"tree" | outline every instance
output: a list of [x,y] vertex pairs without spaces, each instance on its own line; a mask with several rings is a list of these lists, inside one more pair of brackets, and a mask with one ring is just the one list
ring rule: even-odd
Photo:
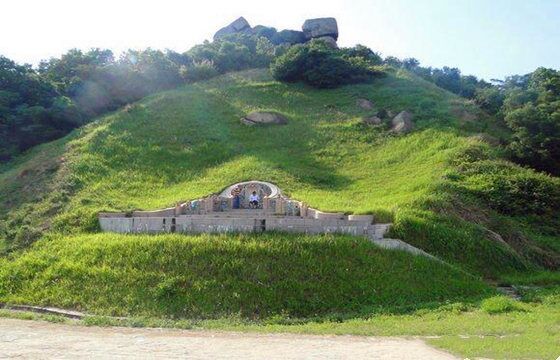
[[418,67],[419,67],[420,63],[417,59],[413,58],[407,58],[402,61],[402,67],[403,67],[408,70],[413,70]]
[[492,114],[497,114],[500,110],[503,104],[505,96],[503,91],[498,88],[494,86],[488,86],[490,87],[475,88],[475,93],[474,98],[476,103],[482,108],[488,112]]
[[523,164],[529,165],[539,170],[543,170],[555,175],[560,175],[560,101],[554,102],[556,103],[536,105],[530,103],[507,114],[505,118],[506,122],[513,132],[513,138],[508,147],[512,152],[514,159]]
[[363,45],[358,44],[352,48],[343,49],[344,55],[347,58],[360,58],[372,65],[379,65],[383,63],[383,61],[380,55],[369,48]]
[[512,154],[513,160],[556,175],[560,175],[560,72],[552,69],[539,68],[531,74],[506,78],[504,84],[506,95],[502,109],[506,123],[513,132],[513,137],[508,147]]
[[445,89],[454,93],[459,94],[461,90],[461,74],[459,69],[455,68],[450,68],[446,66],[441,69],[434,69],[432,75],[434,83],[439,86]]
[[384,63],[390,66],[392,66],[396,68],[400,68],[402,65],[402,61],[396,57],[392,56],[389,56],[384,59]]

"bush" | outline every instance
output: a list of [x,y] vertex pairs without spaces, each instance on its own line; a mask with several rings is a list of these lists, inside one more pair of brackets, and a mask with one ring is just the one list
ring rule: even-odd
[[265,37],[260,37],[243,34],[231,34],[213,42],[206,42],[195,46],[186,53],[196,63],[211,62],[216,70],[220,73],[235,71],[252,68],[267,67],[275,53],[275,46]]
[[483,300],[481,304],[481,309],[489,314],[494,314],[505,313],[513,311],[523,311],[524,309],[521,304],[517,301],[513,299],[506,296],[496,296]]
[[536,106],[529,104],[508,113],[504,119],[513,132],[513,136],[508,148],[511,150],[513,157],[517,162],[531,166],[536,169],[548,172],[555,175],[560,175],[560,100],[551,104],[544,104]]
[[463,173],[467,175],[466,182],[466,187],[476,195],[483,198],[493,208],[503,213],[513,215],[540,214],[553,213],[560,210],[560,180],[556,178],[511,164],[507,162],[492,160],[484,160],[466,166]]
[[378,73],[372,69],[373,63],[366,58],[359,56],[349,56],[349,50],[332,49],[328,45],[321,41],[313,41],[304,45],[296,45],[291,48],[284,54],[276,59],[271,65],[271,72],[275,79],[287,82],[294,82],[301,81],[312,86],[320,88],[333,88],[342,85],[354,83],[364,82],[371,79]]
[[181,75],[185,81],[190,82],[194,82],[209,79],[218,75],[218,71],[215,68],[212,62],[208,61],[203,61],[199,63],[195,63],[192,67],[181,67]]

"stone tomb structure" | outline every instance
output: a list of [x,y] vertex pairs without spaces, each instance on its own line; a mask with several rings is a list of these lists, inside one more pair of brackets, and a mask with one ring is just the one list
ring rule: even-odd
[[[220,193],[199,199],[177,204],[175,207],[153,211],[140,211],[111,213],[107,212],[98,214],[101,230],[108,232],[127,233],[202,233],[247,232],[280,231],[315,234],[330,233],[341,233],[367,237],[373,240],[381,240],[390,224],[374,224],[372,215],[346,215],[342,213],[327,213],[308,207],[306,203],[286,197],[276,185],[261,181],[249,181],[231,185]],[[257,206],[250,204],[250,194],[257,192],[260,201]]]

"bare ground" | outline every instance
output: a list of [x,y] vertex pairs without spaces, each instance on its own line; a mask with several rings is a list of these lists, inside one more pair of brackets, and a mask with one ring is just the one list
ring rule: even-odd
[[230,332],[176,330],[172,329],[130,328],[111,327],[107,328],[56,324],[38,321],[7,319],[0,319],[0,358],[17,359],[72,359],[79,358],[144,359],[148,358],[181,359],[353,359],[456,359],[452,355],[430,347],[420,340],[399,338],[347,336],[316,336],[285,334],[254,334]]

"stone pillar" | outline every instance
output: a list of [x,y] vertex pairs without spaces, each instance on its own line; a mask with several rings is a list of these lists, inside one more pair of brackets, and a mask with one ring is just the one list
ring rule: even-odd
[[216,200],[215,194],[210,197],[205,199],[205,209],[207,213],[213,212]]
[[280,215],[284,215],[285,213],[285,200],[281,198],[278,198],[276,204],[276,213]]
[[307,217],[308,209],[308,205],[306,203],[302,202],[300,204],[300,216],[305,217]]
[[269,198],[267,197],[263,197],[262,203],[263,209],[263,210],[267,210],[269,207]]

